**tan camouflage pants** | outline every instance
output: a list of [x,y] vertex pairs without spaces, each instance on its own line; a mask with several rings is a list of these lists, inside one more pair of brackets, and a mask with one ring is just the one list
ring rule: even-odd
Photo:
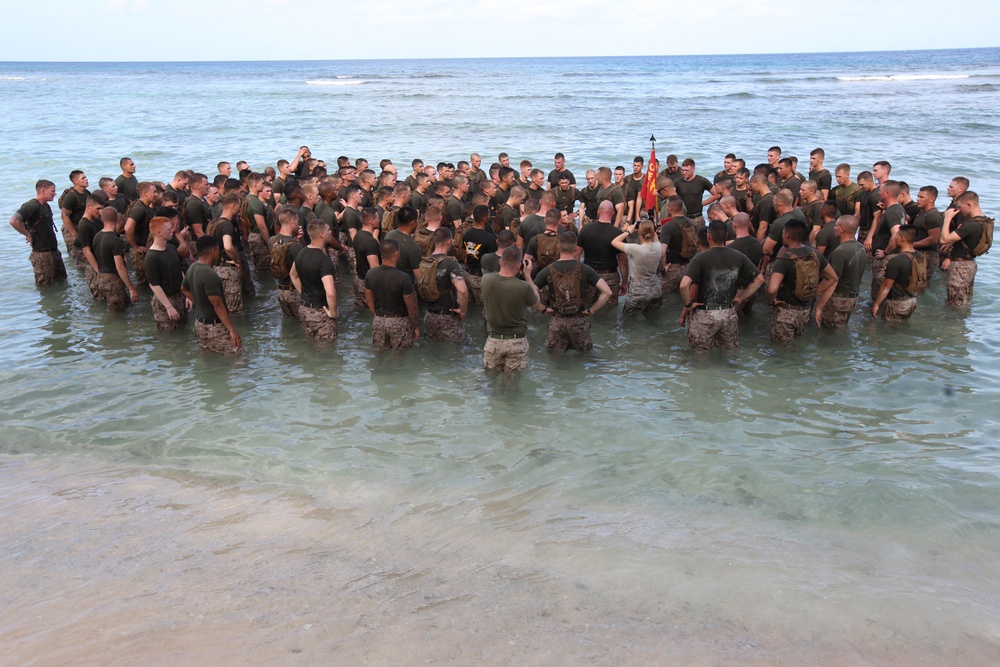
[[199,345],[203,349],[211,352],[231,356],[236,356],[239,352],[234,345],[224,324],[220,323],[214,324],[206,324],[196,320],[193,327],[198,339]]
[[488,337],[484,347],[484,368],[489,371],[517,372],[522,371],[527,367],[528,361],[529,344],[526,337],[507,339]]
[[366,286],[364,281],[355,274],[352,274],[353,278],[354,302],[357,307],[363,309],[367,309],[368,307],[366,295]]
[[330,258],[334,268],[334,272],[333,275],[335,283],[340,281],[340,252],[336,249],[330,246],[326,246],[325,251],[329,258]]
[[323,308],[316,308],[305,306],[300,304],[298,308],[298,319],[302,323],[307,336],[316,340],[326,342],[335,340],[337,336],[337,324],[335,319],[329,317]]
[[591,323],[588,317],[583,316],[565,317],[556,315],[550,318],[548,325],[545,346],[549,352],[564,352],[568,349],[573,349],[581,351],[590,351],[594,347],[591,335]]
[[465,331],[463,319],[456,314],[438,314],[429,312],[425,315],[424,323],[427,339],[455,343],[462,345],[470,341]]
[[687,263],[681,264],[670,264],[661,276],[661,294],[664,295],[678,291],[680,282],[687,268]]
[[255,295],[255,286],[250,269],[249,256],[250,254],[248,250],[242,250],[240,257],[241,269],[240,276],[241,290],[243,295]]
[[630,279],[624,303],[623,312],[627,314],[631,313],[657,310],[662,304],[662,290],[659,276],[654,275],[641,280]]
[[[619,298],[619,293],[621,285],[621,278],[619,272],[617,271],[598,272],[598,276],[606,281],[611,290],[611,296],[605,305],[603,309],[612,309],[618,306]],[[588,302],[591,306],[596,302],[600,294],[599,290],[592,289],[593,294]]]
[[694,311],[688,318],[688,336],[691,349],[702,351],[707,351],[715,347],[726,349],[731,349],[739,347],[738,331],[738,317],[735,307],[721,310],[707,310],[703,308]]
[[356,255],[353,247],[353,243],[350,235],[346,232],[342,232],[340,235],[340,240],[347,250],[345,256],[349,270],[352,275],[356,275]]
[[159,331],[170,331],[187,322],[188,312],[185,303],[185,297],[180,293],[167,297],[168,300],[180,316],[178,320],[171,320],[166,309],[154,295],[152,301],[152,309],[154,322]]
[[144,261],[147,251],[144,249],[140,250],[136,248],[132,248],[129,255],[133,267],[135,278],[135,285],[139,287],[147,285],[147,280],[144,267]]
[[61,254],[57,248],[47,252],[32,251],[29,256],[29,260],[32,265],[36,286],[45,286],[50,284],[59,279],[67,277],[66,269]]
[[249,234],[248,241],[250,248],[253,267],[258,276],[270,275],[271,256],[268,246],[259,232]]
[[900,322],[909,318],[915,310],[917,306],[917,301],[915,297],[908,297],[899,299],[885,299],[881,305],[881,314],[886,321],[895,322]]
[[888,262],[888,256],[880,258],[873,258],[871,272],[872,277],[871,282],[871,297],[874,302],[879,290],[884,280],[886,267]]
[[293,287],[283,288],[279,287],[277,293],[279,305],[283,313],[287,316],[298,320],[298,314],[300,303],[300,297]]
[[464,277],[469,293],[469,302],[478,305],[483,305],[481,287],[482,276],[469,273],[468,271],[464,271]]
[[92,295],[92,298],[96,300],[100,298],[97,289],[97,272],[87,263],[84,269],[84,274],[86,283]]
[[927,274],[928,283],[929,282],[933,274],[940,266],[940,256],[938,250],[921,250],[922,253],[926,260]]
[[795,308],[785,304],[771,306],[770,325],[770,338],[772,342],[790,342],[803,333],[809,320],[811,308]]
[[64,224],[60,229],[65,244],[67,248],[67,251],[70,257],[75,260],[77,259],[77,255],[74,251],[74,245],[75,237]]
[[947,296],[946,303],[956,306],[965,306],[970,303],[973,290],[974,281],[978,268],[976,260],[952,260],[947,272]]
[[110,312],[117,312],[124,311],[130,303],[130,297],[125,285],[118,274],[113,274],[99,273],[97,279],[96,284],[100,299],[107,302],[107,310]]
[[215,267],[215,270],[222,281],[225,300],[229,313],[242,313],[244,309],[243,301],[241,280],[237,268],[228,262]]
[[850,297],[833,295],[824,307],[821,317],[821,326],[825,328],[841,328],[847,325],[850,317],[858,302],[858,297]]
[[372,342],[374,349],[406,349],[411,348],[414,342],[414,329],[408,317],[395,317],[377,316],[373,319]]

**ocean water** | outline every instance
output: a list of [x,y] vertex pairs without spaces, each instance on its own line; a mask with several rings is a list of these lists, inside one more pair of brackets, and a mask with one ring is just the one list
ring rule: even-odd
[[[792,346],[771,345],[763,307],[743,326],[739,351],[698,355],[687,350],[676,298],[653,317],[596,316],[593,354],[545,354],[543,318],[531,318],[531,367],[518,382],[489,377],[480,369],[484,328],[476,308],[466,322],[474,343],[464,348],[422,341],[406,354],[374,354],[369,348],[370,318],[352,308],[349,281],[341,282],[341,336],[332,347],[318,348],[280,314],[269,279],[236,320],[248,353],[236,362],[200,353],[190,330],[158,335],[147,302],[115,316],[91,301],[81,274],[71,268],[68,285],[36,289],[20,236],[4,227],[0,255],[5,271],[0,292],[0,512],[5,518],[0,563],[10,587],[0,606],[0,639],[15,664],[91,663],[114,657],[141,664],[412,662],[564,664],[996,664],[1000,657],[1000,453],[998,439],[1000,276],[993,253],[981,260],[971,309],[948,309],[938,273],[909,323],[893,327],[857,311],[845,332],[809,331]],[[988,215],[996,215],[1000,185],[993,156],[1000,139],[1000,49],[956,51],[723,57],[108,64],[0,63],[0,135],[7,164],[0,174],[0,203],[9,216],[44,176],[64,188],[70,169],[115,177],[120,156],[134,157],[140,179],[168,180],[181,167],[213,173],[217,161],[246,159],[256,168],[293,156],[303,142],[330,165],[340,156],[392,159],[404,175],[411,158],[455,162],[479,151],[487,165],[500,150],[549,170],[553,152],[563,151],[573,172],[649,156],[649,134],[656,134],[658,155],[692,156],[709,177],[731,151],[755,165],[775,143],[807,164],[809,150],[823,146],[829,168],[846,161],[859,171],[888,158],[895,178],[943,189],[955,174],[969,177]]]

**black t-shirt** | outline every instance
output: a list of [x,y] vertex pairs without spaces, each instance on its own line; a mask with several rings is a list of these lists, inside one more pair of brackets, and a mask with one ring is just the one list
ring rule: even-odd
[[87,198],[91,193],[85,189],[82,193],[78,193],[74,188],[69,188],[63,195],[59,204],[62,210],[69,210],[69,217],[74,226],[78,224],[85,211]]
[[453,195],[447,200],[445,207],[445,215],[442,224],[447,227],[455,227],[460,226],[464,218],[464,206],[461,200]]
[[836,222],[827,222],[817,234],[815,245],[817,249],[823,247],[823,253],[825,257],[830,258],[834,250],[839,246],[840,242],[838,237],[834,229]]
[[418,268],[423,257],[423,254],[418,244],[408,235],[396,229],[386,234],[385,239],[396,241],[399,246],[399,256],[396,267],[398,270],[402,271],[410,278],[411,282],[415,282],[415,275],[414,270]]
[[495,236],[489,230],[473,227],[464,231],[463,240],[466,251],[466,265],[470,273],[476,275],[481,275],[481,260],[484,255],[497,252],[498,246]]
[[693,218],[702,215],[703,208],[702,203],[704,194],[711,191],[713,184],[706,178],[696,174],[691,181],[687,181],[682,178],[675,180],[675,186],[678,197],[679,195],[686,206],[687,216]]
[[777,217],[772,194],[767,194],[756,201],[751,217],[752,226],[754,230],[760,229],[761,223],[764,222],[770,225]]
[[730,247],[714,247],[696,254],[690,261],[684,274],[692,279],[692,283],[699,286],[697,301],[708,305],[728,306],[732,303],[740,286],[749,284],[760,274],[755,264],[743,253]]
[[[533,281],[539,289],[543,288],[549,284],[551,274],[553,270],[561,272],[561,273],[574,270],[577,264],[577,260],[557,260],[538,272]],[[596,287],[600,279],[597,273],[593,268],[583,264],[581,270],[581,289],[580,310],[581,312],[587,308],[585,294],[586,296],[588,287]]]
[[571,185],[565,191],[561,190],[558,186],[553,188],[552,191],[556,200],[555,208],[566,213],[571,213],[574,209],[576,200],[580,197],[580,192],[575,186]]
[[148,241],[149,231],[149,224],[154,216],[153,210],[137,199],[130,209],[128,218],[135,221],[135,239],[137,246],[146,247]]
[[597,218],[597,212],[600,201],[597,194],[602,190],[598,187],[592,188],[588,186],[579,191],[579,199],[584,208],[584,212],[587,218],[593,220]]
[[[615,206],[626,203],[625,195],[621,187],[613,183],[611,185],[599,189],[596,194],[598,205],[605,200],[611,201]],[[624,209],[627,214],[627,204]],[[594,217],[596,218],[596,209]]]
[[198,317],[211,321],[216,319],[217,315],[209,297],[218,296],[225,303],[225,298],[223,286],[221,279],[215,271],[209,266],[200,262],[195,262],[187,269],[182,285],[192,293],[194,307]]
[[931,230],[936,229],[941,229],[943,225],[943,218],[941,213],[937,210],[933,208],[927,211],[920,211],[913,220],[913,224],[917,230],[916,241],[921,241],[928,238]]
[[353,243],[356,259],[356,274],[360,279],[364,279],[368,271],[372,268],[368,260],[368,256],[380,257],[380,246],[378,241],[374,237],[372,233],[361,228],[356,234]]
[[985,229],[982,221],[978,218],[972,218],[964,221],[956,226],[954,219],[952,222],[952,231],[960,236],[960,242],[955,242],[952,247],[951,256],[952,259],[974,259],[972,251],[978,244]]
[[914,295],[909,293],[906,289],[909,283],[912,271],[912,261],[918,261],[922,256],[917,250],[913,254],[901,252],[890,257],[887,263],[885,271],[885,279],[894,281],[887,297],[889,299],[897,299],[906,298]]
[[802,183],[802,182],[797,176],[793,175],[788,179],[780,183],[779,188],[782,189],[787,189],[791,191],[795,201],[798,199]]
[[92,248],[94,236],[103,229],[103,224],[88,218],[81,218],[77,226],[77,235],[73,245],[78,249],[88,248]]
[[464,281],[464,273],[462,267],[455,258],[438,254],[430,256],[436,258],[444,257],[438,264],[436,272],[436,278],[440,295],[438,300],[428,303],[427,307],[429,311],[448,311],[458,307],[457,298],[457,292],[452,281],[457,278]]
[[550,184],[552,189],[558,188],[560,177],[564,175],[568,176],[571,186],[576,184],[575,178],[571,171],[564,168],[561,172],[554,169],[548,174],[547,182]]
[[859,228],[866,231],[869,230],[873,222],[875,212],[878,208],[879,200],[879,189],[877,188],[870,192],[861,191],[859,195],[860,209]]
[[32,249],[36,251],[43,250],[57,249],[58,245],[51,208],[48,204],[42,204],[36,199],[31,199],[24,203],[18,212],[22,219],[25,227],[30,232]]
[[177,198],[177,208],[180,209],[183,205],[189,194],[186,190],[178,190],[171,185],[173,184],[167,184],[165,187],[165,191],[174,193]]
[[344,209],[341,221],[341,228],[349,234],[351,229],[357,230],[361,230],[362,227],[361,218],[358,210],[349,206]]
[[127,177],[122,174],[115,178],[115,182],[118,187],[119,193],[121,194],[130,202],[134,201],[138,199],[138,193],[137,189],[139,183],[137,179],[134,175]]
[[[645,178],[644,173],[637,181],[633,176],[627,176],[625,180],[626,184],[625,190],[626,204],[627,209],[627,202],[634,202],[637,198],[642,188]],[[636,217],[638,214],[638,209],[636,209]]]
[[744,237],[735,239],[729,246],[731,248],[743,253],[755,266],[759,266],[763,256],[763,248],[761,243],[755,236],[746,236]]
[[583,251],[583,262],[597,271],[603,272],[614,271],[618,269],[619,263],[618,257],[620,252],[610,243],[622,233],[612,223],[592,222],[586,224],[581,228],[577,244]]
[[93,251],[101,274],[117,274],[117,268],[115,259],[116,255],[125,258],[124,245],[118,235],[113,232],[100,231],[95,236],[93,242]]
[[301,250],[295,258],[294,263],[301,285],[301,305],[312,308],[321,308],[327,305],[326,289],[323,283],[323,278],[327,276],[334,276],[334,267],[328,254],[318,248],[306,247]]
[[180,292],[183,277],[180,258],[176,250],[173,246],[168,245],[163,251],[149,249],[144,260],[144,268],[149,286],[160,286],[168,297],[176,295]]
[[182,208],[182,220],[188,228],[196,224],[201,225],[202,232],[207,231],[207,227],[211,219],[211,212],[206,202],[201,198],[192,196],[186,199]]
[[691,225],[695,224],[687,216],[677,216],[664,222],[660,230],[660,241],[667,249],[665,257],[666,264],[682,264],[686,263],[690,260],[681,256],[683,241],[683,233],[681,229],[681,225]]
[[536,214],[528,214],[521,222],[518,228],[518,234],[523,240],[523,247],[526,248],[533,237],[545,229],[545,220]]
[[394,267],[382,265],[378,267],[373,267],[367,273],[365,279],[366,288],[372,291],[375,304],[376,315],[397,315],[406,316],[408,312],[404,296],[414,293],[413,281],[407,274]]
[[872,246],[872,250],[885,250],[892,237],[892,228],[904,224],[906,219],[905,214],[905,210],[902,205],[895,203],[886,208],[880,220],[877,228],[873,237]]
[[225,218],[220,218],[214,230],[214,236],[218,242],[221,255],[221,261],[230,261],[231,259],[225,249],[224,236],[230,236],[233,244],[238,252],[242,250],[242,237],[236,232],[234,224],[229,220]]
[[809,171],[809,180],[816,182],[818,190],[830,190],[832,185],[832,177],[830,172],[825,168],[818,171]]

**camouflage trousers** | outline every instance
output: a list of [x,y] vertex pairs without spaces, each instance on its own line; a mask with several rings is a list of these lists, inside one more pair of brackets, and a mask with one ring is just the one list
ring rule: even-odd
[[96,285],[99,296],[98,298],[107,302],[107,310],[110,312],[119,312],[125,310],[130,303],[130,297],[124,283],[118,274],[99,273],[97,277]]
[[187,322],[188,313],[185,302],[185,298],[182,293],[166,297],[177,312],[179,316],[178,320],[171,320],[165,306],[154,296],[152,300],[152,309],[154,322],[159,331],[170,331]]
[[228,262],[215,267],[215,270],[222,281],[225,300],[228,310],[231,314],[236,313],[242,313],[244,309],[242,291],[241,281],[238,270],[235,266]]
[[529,344],[526,337],[503,339],[488,337],[484,347],[484,368],[488,371],[494,371],[515,372],[522,371],[527,367],[528,361]]
[[[621,278],[619,272],[617,271],[599,271],[598,276],[606,281],[611,290],[611,296],[605,305],[604,309],[612,309],[618,306],[619,299],[619,295],[621,284]],[[593,293],[592,297],[586,302],[592,305],[596,302],[600,294],[599,290],[592,288]]]
[[144,260],[147,252],[146,248],[141,250],[133,247],[130,251],[130,259],[133,267],[135,278],[135,285],[138,287],[147,285],[147,280],[144,267]]
[[591,335],[591,323],[588,317],[582,315],[567,317],[557,315],[550,318],[548,324],[545,348],[551,352],[564,352],[569,348],[581,351],[590,351],[594,347]]
[[810,307],[800,308],[793,307],[786,304],[771,306],[770,325],[770,338],[772,342],[790,342],[803,333],[808,323],[811,311]]
[[[74,252],[75,235],[70,232],[68,228],[64,225],[60,230],[69,255],[72,259],[77,260],[77,253]],[[76,251],[82,255],[82,251],[78,249]]]
[[482,275],[476,275],[464,270],[464,277],[469,293],[469,302],[478,305],[483,305],[481,287]]
[[952,260],[947,272],[947,296],[946,303],[957,306],[967,306],[971,300],[974,282],[978,268],[976,260]]
[[340,259],[341,253],[336,249],[330,246],[326,246],[325,251],[329,258],[330,258],[334,268],[334,272],[333,275],[335,282],[339,282],[340,278]]
[[52,249],[52,250],[41,252],[33,250],[29,256],[29,260],[32,265],[36,286],[45,286],[50,284],[59,279],[66,278],[67,274],[59,249]]
[[414,329],[408,317],[374,316],[372,330],[372,344],[375,349],[406,349],[411,348],[414,342]]
[[710,350],[714,347],[730,349],[739,347],[738,330],[738,316],[735,308],[731,307],[726,309],[714,310],[699,309],[690,314],[688,320],[688,336],[691,349],[702,351]]
[[821,326],[825,328],[841,328],[847,325],[850,317],[858,302],[858,297],[839,296],[834,294],[824,307],[821,316]]
[[340,235],[340,240],[347,250],[344,254],[349,270],[352,275],[356,275],[356,255],[353,247],[353,243],[350,235],[346,232],[342,232]]
[[243,295],[252,295],[256,294],[255,287],[250,269],[249,256],[250,254],[248,250],[243,250],[240,255],[240,259],[241,269],[240,276],[241,291]]
[[311,307],[300,304],[298,308],[298,319],[302,324],[307,336],[316,340],[325,342],[335,340],[337,336],[337,326],[336,319],[328,317],[324,309]]
[[270,275],[270,271],[271,259],[268,245],[259,232],[249,234],[248,240],[254,270],[259,276],[266,275]]
[[915,297],[906,297],[898,299],[885,299],[881,305],[881,312],[883,317],[886,321],[895,322],[903,321],[909,318],[915,310],[917,306],[917,301]]
[[225,355],[234,356],[238,355],[238,350],[234,345],[224,324],[220,323],[212,324],[206,324],[196,319],[193,328],[197,336],[199,345],[203,349],[212,352]]
[[92,295],[92,298],[96,300],[100,298],[97,289],[97,273],[88,262],[84,269],[84,275],[86,283]]
[[425,316],[424,323],[427,339],[462,344],[470,342],[464,328],[464,320],[454,313],[441,314],[428,312]]
[[666,270],[661,276],[661,294],[664,295],[679,291],[679,285],[688,265],[686,262],[682,264],[673,263],[669,265]]
[[884,280],[886,267],[888,262],[888,256],[880,258],[876,257],[872,259],[871,272],[871,297],[874,302],[879,290]]
[[657,310],[662,304],[662,290],[659,276],[655,275],[639,280],[630,279],[624,303],[623,313],[631,313]]
[[279,287],[277,291],[278,302],[282,312],[287,316],[298,320],[298,315],[300,303],[300,298],[298,293],[294,288],[290,287]]
[[355,274],[353,274],[354,303],[358,308],[367,309],[368,307],[366,295],[366,286],[364,281]]

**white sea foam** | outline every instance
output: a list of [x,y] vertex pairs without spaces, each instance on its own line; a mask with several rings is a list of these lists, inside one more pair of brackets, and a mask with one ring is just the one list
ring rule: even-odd
[[306,81],[306,85],[331,85],[335,86],[352,85],[358,85],[368,82],[364,80],[353,80],[355,79],[346,80],[342,77],[337,77],[338,80],[322,79],[310,80]]
[[4,75],[6,76],[0,76],[0,80],[11,81],[22,81],[27,79],[27,77],[19,76],[10,76]]
[[958,79],[967,79],[971,75],[963,74],[920,74],[918,75],[882,75],[860,76],[846,76],[836,77],[838,81],[855,82],[880,81],[880,82],[891,81],[939,80]]

